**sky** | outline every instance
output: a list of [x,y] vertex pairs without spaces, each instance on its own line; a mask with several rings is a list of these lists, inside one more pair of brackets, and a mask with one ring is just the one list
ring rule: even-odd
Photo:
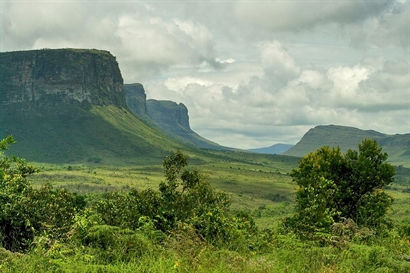
[[318,125],[335,124],[375,130],[389,134],[410,133],[410,0],[351,0],[211,1],[116,1],[66,0],[38,1],[0,0],[0,51],[8,51],[47,48],[93,48],[109,50],[117,58],[125,83],[141,82],[149,98],[182,102],[188,107],[191,127],[201,135],[222,145],[239,148],[255,148],[280,143],[294,144],[311,128]]

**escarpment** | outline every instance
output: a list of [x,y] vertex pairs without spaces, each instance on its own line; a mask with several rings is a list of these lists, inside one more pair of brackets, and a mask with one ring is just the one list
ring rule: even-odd
[[123,89],[123,80],[116,58],[107,51],[80,49],[47,49],[0,53],[0,138],[10,135],[14,136],[19,145],[14,145],[9,152],[33,161],[58,163],[71,162],[105,163],[130,162],[160,162],[169,151],[182,148],[180,144],[170,139],[156,128],[142,121],[127,109]]
[[191,130],[189,122],[188,110],[186,106],[182,103],[177,103],[172,101],[164,100],[155,100],[151,99],[147,101],[147,114],[155,121],[160,124],[163,124],[176,129],[176,130],[181,129],[187,130]]
[[143,85],[139,83],[136,83],[132,84],[124,84],[123,88],[124,92],[125,100],[128,108],[134,113],[139,116],[145,116],[147,113],[146,98],[146,94]]
[[187,107],[183,103],[179,103],[167,100],[159,100],[151,99],[147,100],[145,90],[142,84],[138,83],[124,84],[124,91],[127,107],[136,115],[150,124],[158,128],[168,136],[176,140],[181,143],[201,148],[212,149],[225,149],[226,147],[221,146],[202,137],[192,130],[190,126],[188,111]]
[[184,105],[166,101],[147,102],[144,87],[140,84],[125,85],[116,59],[110,52],[92,49],[43,49],[0,53],[0,139],[8,135],[13,135],[18,143],[9,152],[37,162],[89,162],[93,163],[126,162],[160,162],[165,155],[176,149],[188,149],[207,146],[211,147],[218,146],[202,138],[190,129],[188,111]]
[[123,81],[116,58],[107,51],[79,49],[45,49],[41,50],[20,51],[0,53],[0,105],[23,104],[27,107],[36,106],[44,104],[79,103],[85,103],[97,105],[113,105],[124,107],[125,103],[122,89]]

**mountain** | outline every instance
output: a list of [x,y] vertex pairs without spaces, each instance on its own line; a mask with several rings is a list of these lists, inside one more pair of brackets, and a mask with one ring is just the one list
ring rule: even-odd
[[352,127],[332,125],[321,125],[309,130],[296,145],[283,154],[288,155],[301,157],[323,146],[339,146],[343,152],[349,149],[357,149],[357,146],[363,139],[368,138],[376,140],[383,149],[383,150],[389,154],[389,161],[405,162],[410,160],[410,134],[403,134],[389,135],[371,130],[363,130]]
[[295,145],[287,144],[274,144],[274,145],[267,147],[259,148],[249,149],[249,151],[257,153],[270,154],[280,154],[284,153],[294,146]]
[[176,149],[190,149],[164,135],[161,131],[136,116],[127,109],[123,89],[123,80],[115,57],[107,51],[78,49],[47,49],[0,53],[0,138],[12,133],[19,145],[13,145],[11,152],[33,161],[62,163],[67,162],[129,162],[160,162],[163,156]]
[[143,85],[139,83],[136,83],[132,84],[124,84],[123,89],[127,107],[136,115],[145,119],[148,118],[147,113],[146,98],[146,94]]
[[124,93],[127,106],[133,113],[150,124],[155,126],[162,131],[168,136],[186,145],[190,145],[201,148],[223,150],[225,148],[200,136],[190,128],[188,110],[184,104],[165,100],[156,100],[152,99],[146,100],[146,95],[143,85],[139,83],[124,84]]

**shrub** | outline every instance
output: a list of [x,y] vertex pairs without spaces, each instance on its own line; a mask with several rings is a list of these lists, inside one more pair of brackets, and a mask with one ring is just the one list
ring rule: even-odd
[[38,170],[27,164],[25,160],[15,157],[7,157],[1,151],[7,149],[8,145],[14,143],[13,137],[8,137],[0,142],[0,244],[5,248],[12,251],[24,251],[29,247],[33,240],[34,236],[42,232],[48,232],[54,237],[59,237],[69,230],[73,219],[77,209],[81,209],[82,203],[81,199],[70,193],[64,190],[53,189],[51,186],[45,186],[38,190],[33,189],[27,178]]
[[377,229],[386,223],[384,217],[393,200],[382,189],[393,181],[394,169],[390,164],[386,163],[387,154],[383,152],[374,140],[365,139],[360,145],[358,151],[348,150],[346,154],[341,153],[339,148],[322,147],[315,152],[309,154],[301,160],[297,169],[293,170],[291,175],[298,185],[296,215],[286,219],[285,224],[296,229],[303,235],[308,235],[317,232],[330,232],[333,223],[342,221],[344,219],[351,219],[359,225]]

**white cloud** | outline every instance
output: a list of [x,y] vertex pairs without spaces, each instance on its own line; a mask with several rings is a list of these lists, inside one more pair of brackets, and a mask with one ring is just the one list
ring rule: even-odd
[[18,1],[0,2],[0,46],[2,50],[63,47],[101,48],[109,50],[116,56],[126,83],[143,82],[149,98],[174,100],[188,105],[192,127],[205,136],[224,145],[246,148],[271,145],[276,142],[296,142],[309,128],[319,124],[335,124],[348,125],[390,133],[410,132],[408,116],[410,78],[408,58],[408,47],[410,28],[409,1],[376,0],[338,1],[264,1],[214,2],[192,1],[188,2],[140,1],[104,1],[98,4],[94,1]]
[[321,87],[324,82],[324,77],[320,72],[312,70],[303,70],[299,78],[296,80],[295,84],[306,84],[310,87],[314,89],[317,89]]
[[[265,72],[259,75],[250,76],[246,82],[234,88],[211,80],[185,77],[169,79],[162,90],[164,95],[177,94],[175,99],[186,104],[189,108],[192,126],[199,133],[224,145],[245,148],[267,145],[277,142],[296,142],[303,134],[305,129],[321,124],[337,124],[353,126],[366,129],[376,129],[386,133],[397,133],[397,127],[402,133],[406,131],[406,122],[402,117],[407,110],[399,105],[407,95],[410,82],[410,74],[406,71],[404,62],[383,62],[372,60],[367,60],[352,66],[336,66],[325,69],[302,69],[279,42],[275,41],[260,48],[260,64]],[[278,84],[275,79],[289,72],[284,81]],[[389,86],[389,80],[396,82],[394,86]],[[389,124],[382,125],[385,121]]]
[[206,80],[190,77],[183,77],[179,78],[170,78],[165,81],[164,84],[168,89],[173,90],[180,91],[186,89],[188,85],[190,85],[195,84],[200,86],[209,87],[212,83]]
[[370,72],[367,68],[358,65],[353,67],[340,67],[330,68],[327,73],[327,77],[333,84],[333,92],[337,99],[353,99],[356,97],[359,85],[363,81],[367,80],[369,76]]
[[261,44],[261,62],[264,67],[281,66],[280,68],[286,71],[293,73],[298,73],[299,69],[295,64],[293,58],[289,56],[289,54],[283,49],[281,44],[277,40],[272,42],[265,42]]

